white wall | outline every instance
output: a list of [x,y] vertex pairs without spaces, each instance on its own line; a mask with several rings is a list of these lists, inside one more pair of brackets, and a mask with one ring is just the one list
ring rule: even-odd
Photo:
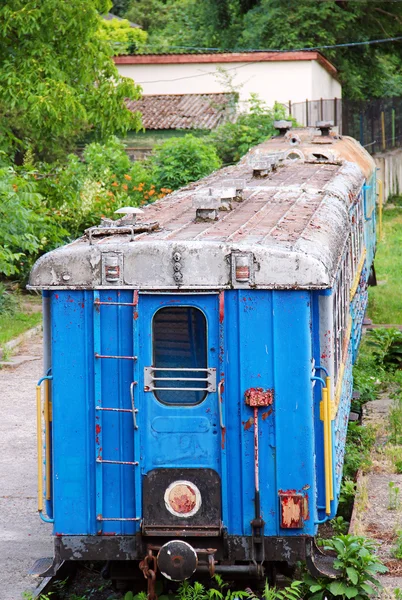
[[256,93],[271,106],[277,101],[286,104],[290,101],[301,102],[308,99],[341,97],[341,88],[338,82],[315,60],[296,61],[261,62],[251,63],[224,63],[204,64],[200,63],[180,64],[145,64],[135,65],[120,64],[116,65],[121,75],[132,79],[142,87],[144,95],[207,93],[229,92],[227,81],[230,80],[231,84],[240,95],[240,101],[245,102],[252,93]]
[[325,99],[332,98],[342,98],[342,88],[340,83],[333,77],[327,71],[321,64],[316,61],[311,61],[312,65],[312,99],[316,100],[321,98]]

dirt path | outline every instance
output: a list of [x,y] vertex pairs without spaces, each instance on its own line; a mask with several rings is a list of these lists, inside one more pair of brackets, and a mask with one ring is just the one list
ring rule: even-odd
[[378,555],[388,568],[389,573],[379,578],[384,588],[380,596],[382,600],[395,598],[394,590],[398,588],[402,590],[402,561],[393,557],[392,553],[397,537],[397,530],[402,530],[402,504],[399,491],[396,495],[392,490],[396,488],[402,489],[402,474],[395,473],[392,456],[387,450],[386,444],[388,439],[389,431],[388,414],[392,406],[392,400],[387,397],[383,397],[366,405],[364,424],[371,424],[376,427],[377,435],[375,448],[372,454],[373,462],[372,468],[369,474],[359,477],[358,484],[358,491],[355,503],[354,518],[351,527],[354,533],[371,538],[378,543]]
[[20,600],[24,591],[33,589],[39,582],[27,574],[28,570],[38,558],[52,555],[51,525],[47,525],[41,522],[37,513],[37,473],[36,438],[35,384],[42,374],[41,348],[41,338],[38,334],[17,352],[19,356],[23,355],[30,359],[15,368],[4,368],[0,370],[0,449],[0,600]]

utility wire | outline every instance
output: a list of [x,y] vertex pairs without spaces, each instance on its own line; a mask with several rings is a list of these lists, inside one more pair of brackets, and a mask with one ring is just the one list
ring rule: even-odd
[[[235,53],[250,52],[254,53],[271,52],[278,52],[276,53],[287,52],[314,51],[326,49],[331,49],[347,47],[353,47],[393,42],[402,40],[402,36],[395,36],[397,37],[385,38],[355,42],[350,42],[339,44],[323,45],[312,47],[307,47],[284,49],[265,49],[247,48],[225,49],[214,47],[179,46],[172,45],[167,47],[169,49],[181,49],[205,51],[212,51],[222,53]],[[145,44],[145,47],[154,48],[160,47],[158,44]],[[113,45],[130,44],[130,42],[113,42]]]

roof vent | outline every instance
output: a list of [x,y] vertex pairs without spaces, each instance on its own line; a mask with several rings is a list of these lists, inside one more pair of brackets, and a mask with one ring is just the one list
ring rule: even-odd
[[196,209],[196,219],[206,221],[217,220],[218,216],[218,211],[228,211],[232,209],[231,203],[236,199],[236,187],[225,187],[223,188],[210,188],[206,190],[203,190],[193,197],[193,205]]
[[282,153],[277,153],[268,155],[260,154],[258,150],[255,153],[251,154],[249,159],[249,163],[253,170],[253,177],[259,178],[266,177],[271,171],[275,171],[278,166],[280,162],[283,158]]
[[317,121],[316,123],[316,127],[321,130],[321,136],[329,136],[331,129],[334,125],[334,121]]
[[277,120],[275,121],[274,122],[274,126],[278,131],[279,129],[279,136],[284,137],[287,132],[287,131],[291,129],[293,124],[292,121],[284,120]]
[[224,180],[222,183],[223,188],[234,188],[235,190],[235,195],[233,199],[234,201],[239,202],[243,201],[243,190],[245,189],[246,185],[246,181],[243,179],[227,179],[229,180]]
[[125,215],[113,223],[114,226],[120,226],[124,227],[129,226],[133,226],[136,222],[137,216],[144,213],[143,210],[136,207],[122,207],[115,211],[115,214],[121,214]]

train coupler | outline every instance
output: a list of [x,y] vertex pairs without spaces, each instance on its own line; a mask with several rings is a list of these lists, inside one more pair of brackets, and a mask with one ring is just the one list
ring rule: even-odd
[[147,554],[141,562],[140,561],[139,568],[142,570],[144,577],[147,581],[147,600],[157,600],[157,596],[155,590],[156,577],[157,569],[157,558],[153,555],[152,550],[149,550]]

